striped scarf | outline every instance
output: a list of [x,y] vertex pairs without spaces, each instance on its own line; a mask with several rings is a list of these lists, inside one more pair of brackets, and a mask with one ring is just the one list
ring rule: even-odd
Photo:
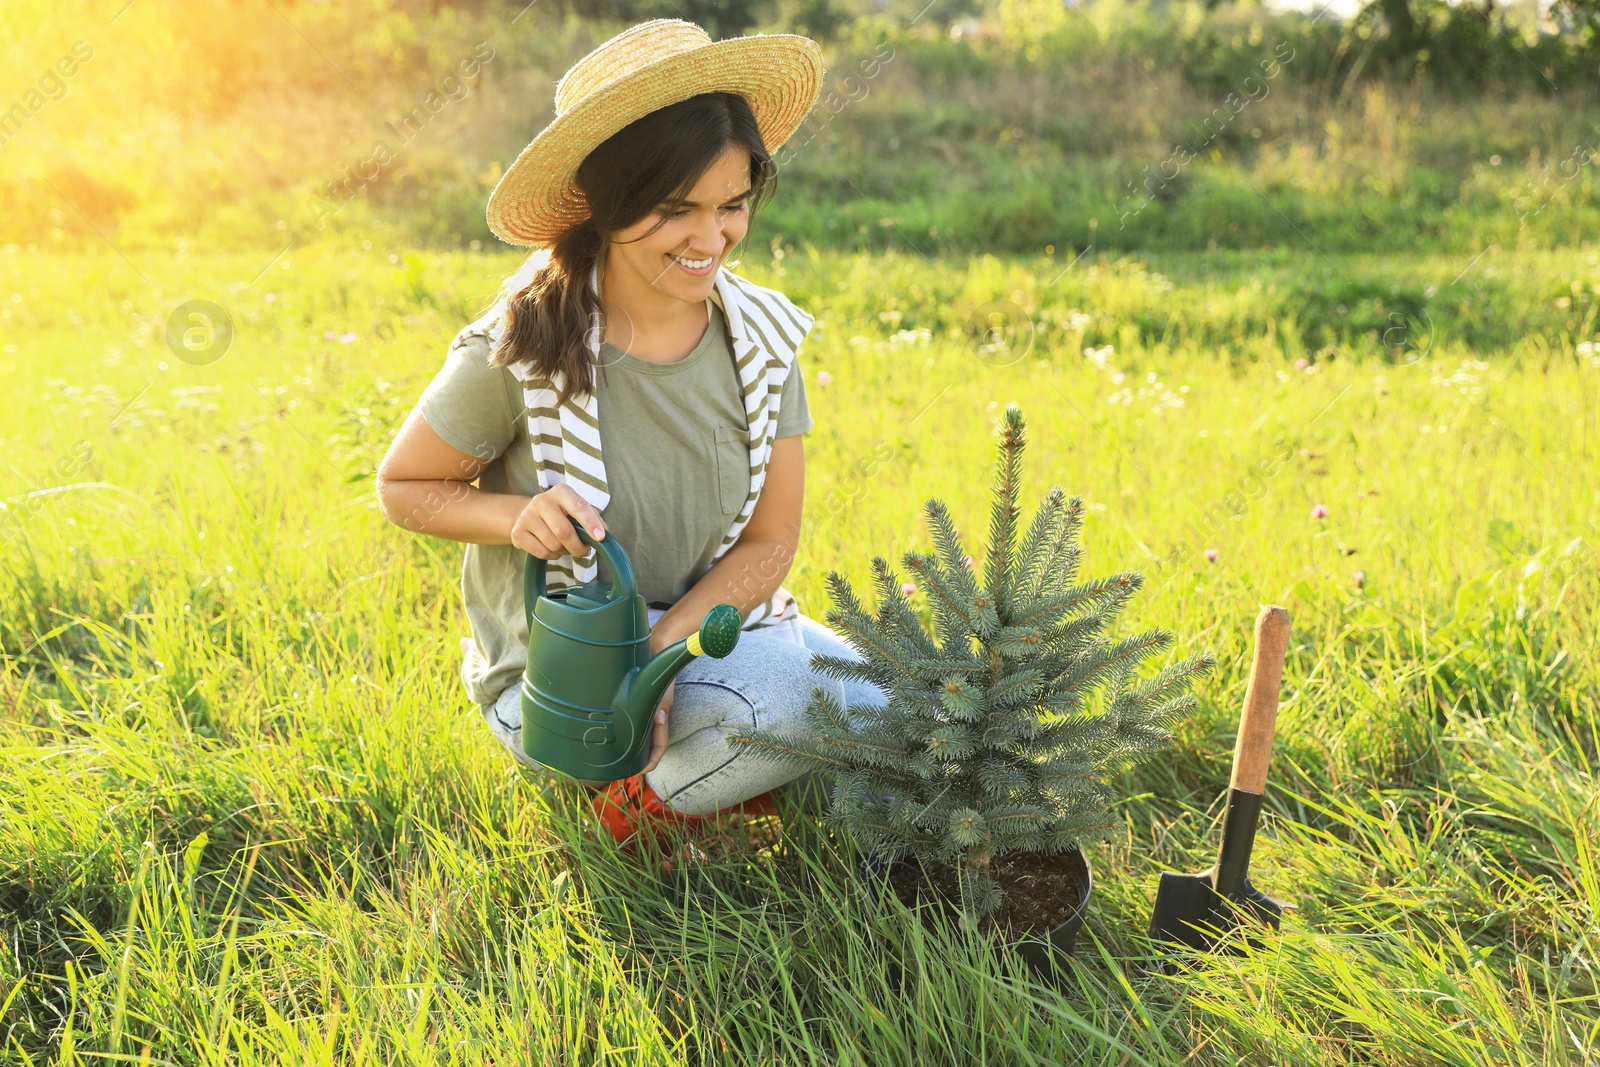
[[[738,539],[752,515],[764,481],[777,424],[781,391],[799,348],[815,318],[775,290],[757,285],[720,266],[710,298],[721,308],[727,322],[748,424],[751,478],[749,494],[714,554],[719,560]],[[593,393],[558,407],[557,400],[563,379],[559,370],[552,376],[537,375],[525,362],[511,364],[512,373],[523,382],[529,432],[541,490],[565,483],[599,511],[611,499],[602,455],[597,400]],[[793,595],[780,586],[766,602],[747,613],[743,629],[762,629],[788,622],[801,614]],[[547,563],[551,591],[596,579],[599,554],[591,552],[588,563],[579,563],[569,553]],[[504,332],[503,301],[462,333],[482,333],[496,346]],[[598,367],[601,346],[598,331],[590,330],[587,337],[592,357]],[[590,274],[590,290],[598,295],[599,261]],[[527,267],[529,279],[543,257],[534,256]]]

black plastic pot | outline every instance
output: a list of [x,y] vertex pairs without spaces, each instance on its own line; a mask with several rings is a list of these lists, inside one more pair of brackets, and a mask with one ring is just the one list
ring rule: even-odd
[[[1077,935],[1085,920],[1093,888],[1092,871],[1086,856],[1080,848],[1056,855],[1061,865],[1061,875],[1075,883],[1079,900],[1077,908],[1045,936],[1030,934],[1013,943],[1019,955],[1027,962],[1037,978],[1047,983],[1059,985],[1065,977],[1066,958],[1073,952]],[[879,902],[880,882],[886,878],[890,871],[904,864],[915,864],[916,860],[909,858],[888,861],[879,849],[873,849],[862,862],[862,871],[868,892],[875,905]]]

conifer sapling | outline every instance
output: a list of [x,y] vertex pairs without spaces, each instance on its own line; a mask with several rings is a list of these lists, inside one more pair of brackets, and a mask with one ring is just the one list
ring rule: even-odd
[[881,848],[894,858],[911,855],[925,867],[956,865],[962,910],[973,920],[998,909],[1002,895],[991,868],[995,859],[1011,852],[1064,853],[1114,830],[1108,776],[1171,743],[1170,726],[1198,704],[1188,686],[1216,663],[1210,654],[1196,653],[1141,679],[1133,674],[1143,660],[1170,647],[1174,635],[1159,627],[1114,642],[1101,635],[1144,581],[1137,571],[1078,581],[1084,502],[1053,485],[1018,544],[1018,498],[1025,423],[1015,404],[1005,412],[995,478],[989,542],[980,586],[944,502],[931,498],[924,507],[935,551],[902,555],[928,601],[936,634],[928,633],[883,556],[872,559],[877,613],[866,612],[848,580],[833,570],[826,579],[834,605],[825,618],[863,657],[860,661],[818,653],[810,660],[814,672],[834,679],[870,681],[890,695],[887,704],[842,705],[837,690],[816,686],[806,711],[810,736],[786,736],[747,726],[728,739],[767,758],[829,772],[833,779],[827,822],[845,829],[863,849]]

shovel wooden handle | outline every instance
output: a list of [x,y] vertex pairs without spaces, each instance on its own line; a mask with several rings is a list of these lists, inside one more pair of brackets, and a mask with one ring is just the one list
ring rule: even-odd
[[1262,609],[1256,622],[1254,656],[1234,753],[1231,788],[1258,795],[1264,792],[1273,743],[1282,674],[1290,632],[1290,615],[1284,607],[1266,604]]

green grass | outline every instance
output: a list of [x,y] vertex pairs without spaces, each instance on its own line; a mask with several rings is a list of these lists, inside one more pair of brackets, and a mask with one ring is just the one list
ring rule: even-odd
[[[575,797],[542,789],[498,750],[456,679],[460,545],[407,534],[378,515],[370,472],[464,319],[481,306],[509,259],[302,248],[222,256],[0,254],[0,364],[11,395],[0,431],[0,983],[0,1062],[312,1062],[1582,1064],[1600,1044],[1597,665],[1600,366],[1575,348],[1595,339],[1600,258],[1593,250],[1369,258],[1292,252],[1083,260],[842,256],[795,246],[743,268],[819,315],[802,357],[816,427],[808,437],[808,529],[787,586],[820,619],[829,568],[865,584],[871,557],[922,548],[921,501],[944,498],[976,551],[986,530],[994,428],[1012,400],[1028,415],[1025,515],[1051,483],[1088,500],[1087,573],[1140,569],[1148,581],[1121,626],[1164,626],[1220,659],[1169,755],[1124,779],[1126,831],[1090,853],[1098,881],[1069,990],[1025,982],[1017,962],[957,929],[929,935],[897,904],[868,906],[850,844],[796,811],[777,846],[722,852],[708,870],[665,874],[584,837]],[[1169,978],[1151,971],[1144,933],[1158,873],[1212,862],[1255,614],[1268,601],[1288,606],[1295,620],[1254,882],[1296,906],[1264,949]],[[226,305],[237,333],[219,362],[194,367],[165,346],[167,316],[191,297]]]

